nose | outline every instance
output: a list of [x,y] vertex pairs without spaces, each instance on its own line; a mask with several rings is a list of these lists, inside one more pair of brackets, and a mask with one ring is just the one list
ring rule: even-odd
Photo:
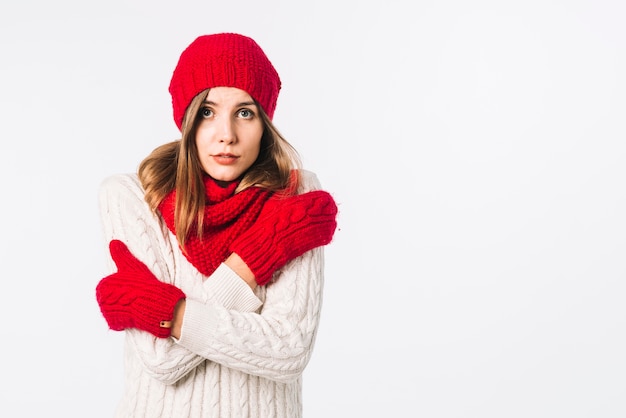
[[229,118],[224,118],[219,125],[219,142],[224,143],[230,144],[236,142],[236,134],[234,125],[233,121]]

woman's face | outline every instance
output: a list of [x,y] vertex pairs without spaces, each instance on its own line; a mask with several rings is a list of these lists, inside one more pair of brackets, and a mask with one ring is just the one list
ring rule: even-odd
[[258,109],[250,95],[245,91],[231,87],[218,87],[211,88],[200,110],[200,118],[195,139],[201,164],[205,172],[214,179],[222,181],[233,181],[240,177],[256,160],[260,152],[261,140],[264,128]]

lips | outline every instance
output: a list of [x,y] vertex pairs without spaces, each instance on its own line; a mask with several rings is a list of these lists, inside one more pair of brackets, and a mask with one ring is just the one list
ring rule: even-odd
[[229,165],[234,163],[236,162],[238,158],[236,155],[228,153],[219,153],[221,154],[217,154],[213,155],[213,159],[219,164],[225,165]]

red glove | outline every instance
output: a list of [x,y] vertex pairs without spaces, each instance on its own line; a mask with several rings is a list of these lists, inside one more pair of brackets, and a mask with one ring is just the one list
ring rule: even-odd
[[113,330],[119,331],[129,328],[137,328],[151,333],[157,337],[166,338],[171,334],[170,323],[173,317],[174,309],[178,301],[186,297],[182,291],[173,285],[162,282],[156,278],[146,265],[133,256],[124,243],[118,240],[112,240],[109,245],[111,255],[117,267],[118,271],[102,279],[96,287],[96,297],[102,313],[109,326]]
[[314,248],[325,245],[331,241],[337,225],[336,221],[337,207],[329,193],[320,190],[310,192],[286,198],[274,197],[267,201],[260,213],[258,218],[252,226],[233,241],[229,248],[231,252],[238,254],[254,274],[257,284],[264,285],[271,279],[274,272],[291,260]]

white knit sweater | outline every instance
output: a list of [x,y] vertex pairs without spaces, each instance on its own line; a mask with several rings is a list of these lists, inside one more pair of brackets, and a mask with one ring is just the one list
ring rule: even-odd
[[[272,282],[254,291],[226,265],[221,264],[211,276],[204,276],[191,265],[181,252],[175,238],[158,215],[151,212],[144,199],[144,192],[135,174],[123,174],[109,177],[103,181],[100,191],[100,206],[105,242],[115,239],[125,242],[132,253],[147,265],[158,278],[179,287],[187,296],[186,310],[180,339],[159,339],[146,332],[133,329],[125,330],[125,389],[115,417],[165,417],[169,418],[214,417],[218,418],[239,417],[276,417],[297,418],[302,416],[301,375],[311,356],[319,321],[322,301],[324,259],[322,247],[313,250],[290,262],[275,274]],[[315,174],[303,170],[301,192],[320,188]],[[116,271],[109,255],[110,272]]]

